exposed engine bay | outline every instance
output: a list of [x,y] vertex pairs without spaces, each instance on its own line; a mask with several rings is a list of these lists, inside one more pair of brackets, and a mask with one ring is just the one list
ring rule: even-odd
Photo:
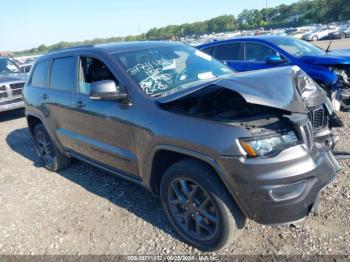
[[329,68],[337,75],[339,82],[339,83],[344,89],[346,88],[350,88],[350,65],[336,65]]
[[290,129],[292,125],[288,119],[283,115],[290,115],[291,113],[287,111],[270,107],[248,103],[244,100],[242,96],[236,92],[219,86],[213,86],[210,88],[201,90],[190,95],[161,106],[165,109],[174,112],[201,118],[223,122],[239,126],[251,131],[253,135],[261,133],[268,133]]
[[338,80],[336,87],[336,90],[333,91],[332,99],[334,100],[335,99],[339,101],[339,105],[337,105],[333,106],[337,109],[337,112],[340,108],[340,106],[344,108],[345,109],[350,109],[350,65],[337,65],[330,67],[330,70],[334,72],[337,76]]

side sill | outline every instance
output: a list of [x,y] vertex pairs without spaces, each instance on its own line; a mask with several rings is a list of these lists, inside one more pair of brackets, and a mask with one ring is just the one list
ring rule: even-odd
[[66,152],[71,156],[81,161],[96,167],[105,171],[112,174],[129,181],[143,187],[147,189],[147,187],[145,187],[143,182],[141,178],[132,176],[121,171],[91,159],[84,156],[74,151],[66,149]]

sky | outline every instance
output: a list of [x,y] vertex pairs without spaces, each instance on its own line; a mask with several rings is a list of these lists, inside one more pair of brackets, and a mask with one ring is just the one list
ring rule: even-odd
[[[50,45],[62,41],[77,41],[116,36],[126,36],[146,32],[151,28],[165,26],[171,24],[180,24],[190,22],[203,21],[220,15],[229,14],[237,15],[244,9],[260,9],[265,7],[267,0],[175,0],[171,1],[165,0],[51,0],[0,0],[1,21],[0,26],[0,51],[16,51],[36,47],[42,44]],[[291,4],[297,0],[268,0],[268,6],[272,7],[282,4]]]

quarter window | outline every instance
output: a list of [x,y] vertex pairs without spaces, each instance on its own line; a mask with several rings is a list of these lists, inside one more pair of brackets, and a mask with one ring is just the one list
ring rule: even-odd
[[215,54],[215,58],[219,60],[243,60],[243,44],[239,43],[233,43],[229,44],[225,44],[219,45],[216,47]]
[[66,58],[62,58],[54,59],[51,71],[50,83],[50,87],[53,89],[67,92],[71,92],[74,89],[76,81],[76,74],[75,59],[72,57],[64,57]]
[[251,62],[265,62],[266,58],[267,57],[273,55],[279,55],[277,52],[270,48],[264,45],[259,44],[255,43],[246,43],[245,46],[245,60]]
[[48,72],[49,62],[48,60],[46,61],[40,62],[36,64],[31,80],[31,85],[37,87],[48,87]]

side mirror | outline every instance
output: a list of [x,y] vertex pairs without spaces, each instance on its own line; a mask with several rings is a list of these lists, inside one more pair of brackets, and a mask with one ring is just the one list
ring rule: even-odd
[[276,55],[273,55],[266,57],[266,63],[275,65],[280,64],[285,62],[280,56]]
[[90,92],[90,95],[89,95],[91,99],[110,100],[115,100],[119,101],[124,100],[128,97],[128,95],[123,89],[116,85],[115,81],[111,80],[102,80],[104,81],[99,81],[92,84]]

